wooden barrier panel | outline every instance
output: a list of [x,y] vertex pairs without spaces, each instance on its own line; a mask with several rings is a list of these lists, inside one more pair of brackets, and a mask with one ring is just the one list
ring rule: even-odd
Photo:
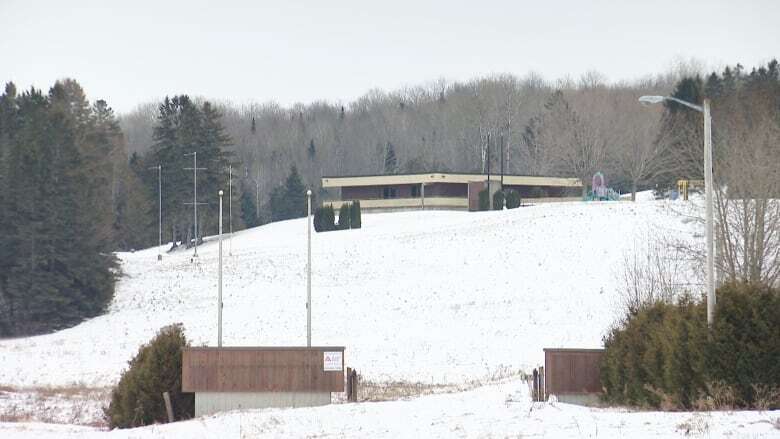
[[594,394],[602,392],[600,377],[600,362],[604,353],[604,349],[544,349],[545,356],[544,379],[546,396],[553,394]]
[[220,348],[208,347],[193,347],[183,350],[182,367],[182,391],[187,392],[343,392],[345,387],[344,382],[344,347],[224,347]]

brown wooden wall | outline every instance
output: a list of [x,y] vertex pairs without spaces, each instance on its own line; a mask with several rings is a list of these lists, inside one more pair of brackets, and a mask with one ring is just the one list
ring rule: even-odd
[[600,380],[600,361],[604,353],[604,349],[544,349],[545,357],[545,368],[544,373],[546,394],[586,394],[603,392]]
[[[187,392],[344,392],[344,380],[343,347],[230,347],[226,348],[194,347],[183,350],[182,369],[182,391]],[[342,352],[342,371],[324,371],[323,353],[327,351]]]

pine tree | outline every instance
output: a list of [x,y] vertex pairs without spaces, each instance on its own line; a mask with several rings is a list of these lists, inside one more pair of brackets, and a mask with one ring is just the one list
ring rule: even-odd
[[285,183],[285,193],[287,218],[297,218],[306,216],[308,208],[306,202],[306,190],[296,167],[294,164],[291,168],[290,173]]
[[309,143],[308,150],[307,149],[309,159],[312,160],[316,157],[316,150],[315,146],[314,141],[312,138]]
[[345,202],[341,205],[339,210],[338,225],[338,230],[346,230],[350,229],[351,220],[350,203]]
[[350,224],[351,222],[351,228],[356,229],[361,228],[362,224],[360,201],[356,200],[351,203],[350,215],[351,219]]
[[394,147],[391,142],[388,141],[386,144],[385,154],[384,169],[385,174],[394,174],[398,172],[398,162],[395,151]]
[[253,195],[245,186],[241,192],[240,201],[240,215],[242,220],[247,227],[255,227],[260,225],[259,218],[257,218],[257,213],[255,197]]

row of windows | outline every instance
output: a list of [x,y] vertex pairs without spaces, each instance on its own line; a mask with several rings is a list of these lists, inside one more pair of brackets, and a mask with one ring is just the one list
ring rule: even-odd
[[[396,187],[383,187],[383,199],[394,198],[398,198],[398,192]],[[420,196],[420,185],[415,185],[411,187],[411,197],[415,198]]]

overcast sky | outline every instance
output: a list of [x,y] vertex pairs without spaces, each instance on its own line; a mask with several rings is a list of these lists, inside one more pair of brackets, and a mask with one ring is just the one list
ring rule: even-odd
[[91,100],[103,98],[119,112],[128,111],[140,103],[179,93],[243,102],[275,100],[283,105],[320,100],[349,102],[373,88],[392,90],[409,85],[420,85],[437,79],[464,80],[491,73],[513,73],[521,76],[532,70],[551,80],[567,75],[575,78],[589,70],[600,70],[610,81],[635,78],[667,70],[676,59],[695,58],[715,67],[738,62],[750,67],[780,55],[780,1],[679,0],[625,1],[422,1],[390,0],[380,1],[227,1],[168,0],[82,1],[0,0],[0,81],[14,81],[20,89],[34,86],[47,89],[57,79],[71,76],[80,82]]

